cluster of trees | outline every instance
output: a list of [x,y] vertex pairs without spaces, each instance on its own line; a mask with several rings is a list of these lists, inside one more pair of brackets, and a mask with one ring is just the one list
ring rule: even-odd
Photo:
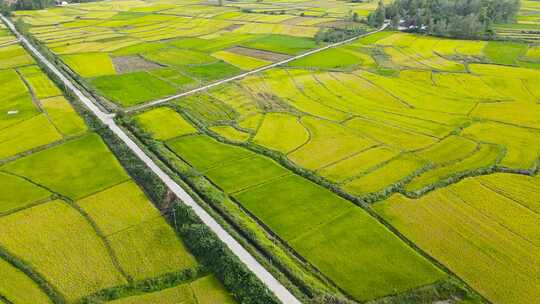
[[390,19],[395,27],[402,25],[413,31],[419,31],[434,35],[469,39],[486,37],[492,35],[491,25],[495,23],[506,23],[515,21],[516,16],[520,6],[520,0],[395,0],[389,5],[385,6],[381,0],[377,9],[368,16],[369,25],[377,26],[381,25],[385,19]]
[[[0,12],[5,13],[15,10],[35,10],[44,9],[48,7],[54,6],[57,2],[54,0],[0,0]],[[69,0],[68,2],[76,3],[91,2],[96,0]]]
[[314,38],[317,44],[324,42],[329,43],[333,43],[345,40],[352,37],[360,35],[366,33],[366,29],[361,26],[353,25],[345,28],[334,28],[322,29],[316,34]]
[[56,1],[52,0],[12,0],[14,1],[6,0],[0,0],[0,7],[2,12],[8,12],[14,10],[30,10],[43,9],[54,5]]

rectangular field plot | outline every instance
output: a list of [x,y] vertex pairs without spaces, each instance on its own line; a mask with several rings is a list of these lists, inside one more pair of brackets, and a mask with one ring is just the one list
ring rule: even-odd
[[[299,250],[302,256],[319,268],[322,272],[357,299],[365,300],[392,293],[394,289],[404,291],[420,285],[429,284],[445,276],[426,261],[417,255],[361,210],[351,211],[358,208],[329,191],[297,175],[292,175],[272,161],[237,147],[218,143],[212,139],[200,136],[187,136],[168,144],[180,157],[203,169],[215,166],[204,173],[218,186],[228,191],[244,190],[233,194],[234,198],[282,239]],[[367,234],[361,233],[350,239],[349,234],[359,230],[358,226],[342,236],[343,242],[328,242],[322,245],[320,240],[315,240],[322,227],[342,217],[351,218],[366,229]],[[352,248],[362,248],[374,256],[363,254],[341,257],[348,245]],[[369,240],[368,234],[375,235],[381,242]],[[373,281],[366,281],[367,272],[372,274]],[[401,270],[394,273],[392,269],[398,263]],[[331,264],[336,259],[340,260],[339,264]],[[322,250],[314,248],[322,246]],[[415,271],[414,277],[409,275]]]
[[75,199],[85,196],[126,180],[127,176],[118,162],[109,151],[98,135],[90,134],[86,136],[16,160],[0,167],[1,170],[23,176],[54,191]]
[[[292,175],[235,195],[236,199],[253,214],[261,220],[279,236],[287,242],[306,259],[357,300],[366,300],[386,295],[396,291],[402,291],[435,281],[444,275],[394,237],[382,226],[352,204],[338,197],[334,194],[300,177]],[[401,269],[396,272],[396,267]]]
[[[294,116],[280,113],[269,113],[264,116],[262,123],[259,127],[256,135],[253,140],[256,143],[265,147],[285,153],[289,152],[299,147],[309,140],[309,133],[301,123],[299,118]],[[280,136],[276,136],[276,134],[280,134]]]
[[33,281],[24,273],[2,259],[0,259],[0,272],[2,276],[2,284],[0,284],[0,294],[12,303],[24,303],[47,304],[52,303],[52,302],[45,293],[41,290],[37,284]]
[[313,39],[307,38],[286,36],[284,35],[269,35],[251,40],[241,45],[249,48],[291,55],[295,55],[316,47],[318,46]]
[[351,181],[344,185],[344,189],[349,192],[359,196],[371,193],[383,191],[387,188],[401,183],[420,170],[426,165],[426,162],[419,159],[409,154],[404,154],[391,160],[387,163],[371,172],[365,174],[358,178]]
[[25,65],[32,64],[34,61],[31,56],[27,54],[23,48],[18,44],[8,46],[0,47],[0,68],[3,69],[11,68]]
[[0,214],[16,209],[24,207],[34,202],[46,199],[52,194],[45,189],[31,183],[22,178],[8,174],[0,172],[0,183],[4,189],[0,193]]
[[179,114],[170,108],[166,107],[162,107],[145,112],[134,117],[136,121],[145,131],[150,133],[155,139],[164,141],[167,140],[184,135],[195,133],[198,131],[192,126]]
[[183,159],[199,170],[204,171],[231,161],[236,161],[244,158],[253,157],[257,154],[238,147],[230,146],[223,144],[207,136],[197,135],[193,135],[191,136],[182,137],[167,143],[167,146]]
[[37,108],[32,102],[31,96],[26,87],[14,70],[4,70],[0,72],[0,83],[3,83],[0,87],[0,93],[4,100],[0,104],[0,129],[3,129],[29,118],[39,113]]
[[186,250],[171,228],[163,219],[158,211],[151,204],[135,183],[129,181],[85,198],[77,202],[96,224],[99,229],[104,233],[118,259],[120,265],[133,279],[141,279],[155,277],[171,272],[179,271],[196,265],[196,261]]
[[[537,270],[540,266],[540,255],[537,249],[538,224],[538,215],[511,200],[503,198],[497,193],[478,186],[475,180],[465,180],[458,184],[445,189],[436,190],[416,200],[408,199],[398,193],[381,203],[375,205],[374,209],[407,237],[432,256],[441,262],[489,300],[496,303],[532,303],[540,294],[540,275]],[[511,222],[511,226],[506,225]]]
[[500,146],[494,145],[482,144],[476,152],[463,160],[450,164],[434,168],[415,177],[411,182],[406,185],[405,189],[409,191],[417,191],[432,186],[456,176],[463,176],[470,173],[491,168],[498,164],[498,163],[504,154],[504,150]]
[[28,66],[30,67],[20,68],[18,70],[23,76],[26,81],[30,87],[35,97],[39,99],[47,98],[48,97],[61,95],[61,92],[51,80],[36,66]]
[[383,147],[377,147],[371,148],[365,151],[362,151],[350,157],[325,167],[317,171],[320,175],[336,182],[340,182],[361,174],[381,163],[385,162],[396,156],[398,152],[387,147],[381,146]]
[[515,201],[516,202],[538,214],[540,214],[540,178],[538,175],[534,177],[519,175],[498,173],[480,177],[477,179],[484,187],[488,188],[497,193]]
[[9,157],[31,149],[49,144],[62,139],[62,136],[49,121],[44,114],[40,114],[4,129],[0,129],[0,142],[2,142],[2,147],[0,147],[0,159]]
[[46,112],[49,118],[55,126],[64,136],[81,134],[87,130],[84,120],[76,113],[68,101],[63,96],[58,96],[45,99],[40,101],[43,108]]
[[350,156],[374,144],[372,141],[360,136],[346,128],[342,125],[306,116],[302,118],[302,121],[310,132],[310,138],[308,142],[293,152],[288,155],[289,159],[302,166],[309,169],[316,169],[336,161]]
[[62,201],[54,201],[14,213],[0,218],[0,244],[10,252],[19,257],[41,274],[71,302],[84,296],[102,289],[127,283],[115,266],[107,251],[106,247],[93,228],[80,213]]
[[490,143],[503,145],[506,149],[506,153],[499,165],[512,168],[528,169],[534,165],[540,154],[540,132],[534,129],[522,128],[515,126],[493,122],[487,122],[474,124],[463,130],[462,134],[473,139],[483,141]]
[[111,75],[115,74],[114,66],[108,54],[106,53],[78,53],[80,54],[66,55],[61,57],[64,62],[75,72],[83,77],[94,77],[106,75]]
[[233,299],[214,276],[210,275],[189,283],[155,292],[149,293],[142,295],[133,296],[116,300],[109,302],[112,304],[133,304],[156,303],[164,303],[201,304],[232,304],[236,303]]
[[223,125],[225,126],[218,126],[210,127],[209,129],[214,132],[227,139],[228,140],[235,142],[242,142],[246,141],[249,137],[249,133],[243,132],[238,130],[233,127],[228,125]]
[[224,51],[221,51],[211,54],[216,58],[220,59],[241,69],[245,70],[249,70],[254,69],[270,64],[272,62],[261,60],[256,58],[245,56],[230,52]]
[[172,85],[165,81],[146,72],[134,72],[120,75],[112,75],[93,78],[90,82],[93,87],[105,97],[113,102],[125,107],[130,106],[161,97],[174,94],[177,90]]

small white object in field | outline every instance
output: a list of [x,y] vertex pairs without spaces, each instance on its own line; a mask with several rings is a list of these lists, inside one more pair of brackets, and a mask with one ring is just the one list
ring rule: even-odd
[[18,113],[20,111],[16,110],[11,110],[7,112],[7,115],[13,115]]

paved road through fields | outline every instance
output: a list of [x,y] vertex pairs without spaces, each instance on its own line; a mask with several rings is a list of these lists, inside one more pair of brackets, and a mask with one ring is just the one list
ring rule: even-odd
[[[277,297],[283,304],[300,304],[301,302],[293,295],[278,281],[246,250],[213,218],[182,188],[155,163],[114,121],[114,114],[104,112],[85,95],[63,74],[50,62],[23,36],[18,32],[11,21],[0,14],[0,18],[25,46],[45,65],[56,75],[69,90],[73,92],[86,107],[93,112],[96,117],[107,126],[147,165],[178,198],[193,209],[196,214],[227,246]],[[147,103],[131,110],[140,109],[164,103],[173,99],[195,93],[221,84],[239,79],[289,62],[324,50],[351,42],[361,37],[384,30],[389,25],[385,23],[381,28],[375,31],[304,53],[279,62],[201,87],[194,90]]]
[[143,152],[113,120],[114,115],[106,113],[101,110],[87,97],[66,77],[52,64],[24,37],[18,32],[10,20],[1,15],[0,17],[9,28],[32,53],[56,75],[60,78],[64,85],[78,97],[80,101],[96,115],[98,119],[108,126],[155,174],[159,177],[176,196],[193,209],[196,214],[228,247],[277,297],[280,301],[286,304],[300,304],[301,302],[293,295],[278,281],[246,250],[218,223],[200,206],[195,202],[193,198],[159,167],[155,163],[154,161]]
[[378,29],[371,32],[353,37],[346,40],[335,43],[294,56],[287,59],[270,64],[241,74],[206,85],[189,91],[152,101],[139,105],[128,108],[125,112],[130,112],[135,111],[165,103],[174,99],[186,96],[209,89],[210,88],[229,82],[243,78],[247,76],[261,72],[290,62],[325,50],[349,43],[362,37],[382,31],[388,27],[390,23],[386,22]]

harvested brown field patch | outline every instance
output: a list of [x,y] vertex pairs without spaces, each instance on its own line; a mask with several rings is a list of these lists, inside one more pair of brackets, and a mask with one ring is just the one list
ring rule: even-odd
[[133,72],[150,70],[163,67],[162,66],[153,62],[145,60],[145,59],[139,56],[122,56],[120,57],[112,57],[112,60],[116,73],[120,74]]
[[233,47],[226,50],[227,51],[238,54],[253,57],[259,59],[275,62],[283,60],[290,58],[290,56],[283,54],[260,50],[243,47],[241,47],[235,46],[237,47]]
[[243,26],[245,24],[234,24],[230,25],[222,29],[224,31],[232,32],[233,31]]

